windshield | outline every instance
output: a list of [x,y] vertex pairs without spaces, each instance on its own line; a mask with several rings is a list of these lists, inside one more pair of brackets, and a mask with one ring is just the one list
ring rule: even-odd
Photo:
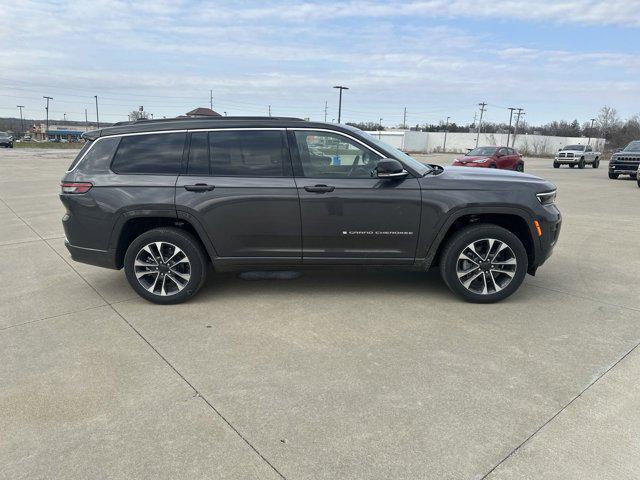
[[0,136],[4,137],[8,137],[10,135],[6,132],[0,132]]
[[632,141],[625,147],[623,151],[628,152],[639,152],[640,150],[640,141]]
[[372,135],[366,132],[357,129],[353,129],[366,138],[375,145],[392,154],[394,158],[399,160],[413,169],[420,175],[424,176],[427,173],[433,170],[433,168],[420,162],[398,149],[384,142]]
[[563,150],[572,150],[583,151],[585,147],[584,145],[568,145],[564,147],[563,146]]
[[476,148],[471,150],[464,156],[491,156],[495,154],[497,150],[497,147],[478,147]]

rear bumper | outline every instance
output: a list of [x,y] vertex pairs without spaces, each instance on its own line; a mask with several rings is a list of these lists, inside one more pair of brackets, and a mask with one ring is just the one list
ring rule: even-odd
[[99,250],[71,245],[68,240],[65,239],[65,245],[73,260],[79,262],[101,267],[113,269],[119,269],[116,263],[116,258],[115,251],[107,250]]

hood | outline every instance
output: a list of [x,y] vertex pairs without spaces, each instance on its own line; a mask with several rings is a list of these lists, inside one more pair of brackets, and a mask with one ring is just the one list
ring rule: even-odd
[[468,163],[473,162],[479,160],[485,161],[490,159],[492,157],[488,156],[461,156],[463,157],[458,157],[454,160],[464,163]]
[[559,150],[558,153],[572,153],[581,155],[585,153],[587,153],[582,150]]
[[[435,176],[425,176],[421,180],[425,188],[432,188],[435,182],[439,188],[461,190],[508,190],[533,190],[537,192],[553,190],[557,187],[552,183],[535,175],[507,170],[466,167],[452,167],[443,167],[443,172]],[[433,184],[430,180],[436,180]]]

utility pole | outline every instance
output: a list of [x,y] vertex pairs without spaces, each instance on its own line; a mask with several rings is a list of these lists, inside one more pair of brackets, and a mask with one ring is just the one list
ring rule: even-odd
[[268,108],[268,116],[271,117],[271,105],[269,105]]
[[342,98],[342,94],[343,90],[348,90],[349,88],[344,86],[338,85],[340,86],[336,86],[332,87],[335,88],[339,90],[339,104],[338,119],[338,123],[340,123],[341,119],[341,110]]
[[99,130],[100,126],[99,119],[98,100],[98,96],[96,95],[94,95],[95,101],[96,111],[96,115],[97,127]]
[[49,101],[54,99],[51,97],[47,96],[43,96],[44,99],[46,99],[46,108],[45,106],[46,114],[46,127],[45,134],[48,140],[49,122]]
[[483,102],[481,102],[480,104],[479,102],[480,110],[480,117],[477,130],[476,143],[475,147],[478,147],[479,137],[480,132],[481,130],[483,115],[487,103]]
[[593,126],[596,119],[594,118],[593,118],[589,120],[591,120],[591,124],[590,128],[589,133],[588,145],[590,145],[590,141],[593,133]]
[[327,120],[327,116],[328,104],[326,100],[325,99],[324,116],[324,120],[325,124]]
[[406,129],[406,123],[407,111],[406,107],[404,107],[403,124],[403,129]]
[[506,145],[509,146],[510,137],[511,131],[511,125],[512,123],[513,111],[517,109],[513,107],[509,107],[508,110],[510,110],[510,115],[508,131],[508,135]]
[[521,116],[525,114],[524,113],[522,108],[517,108],[515,128],[514,129],[514,133],[511,147],[514,148],[515,144],[516,137],[518,132],[519,123]]
[[213,103],[212,94],[212,90],[210,90],[210,109],[213,110]]
[[63,113],[63,119],[66,123],[66,113],[67,112]]
[[445,127],[445,132],[443,144],[443,151],[444,153],[446,148],[446,144],[448,129],[448,125],[450,117],[449,116],[446,118]]
[[25,131],[24,126],[23,116],[22,109],[25,108],[23,105],[17,105],[17,108],[19,108],[20,112],[21,128],[23,137],[25,135]]
[[85,115],[85,125],[86,131],[89,131],[88,116],[87,110],[86,108],[84,109]]

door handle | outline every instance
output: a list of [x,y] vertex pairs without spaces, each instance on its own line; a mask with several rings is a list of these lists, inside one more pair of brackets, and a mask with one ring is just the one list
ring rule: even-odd
[[331,192],[335,190],[335,186],[320,185],[317,185],[313,186],[305,186],[304,188],[307,192],[316,193],[326,193]]
[[185,185],[184,187],[186,191],[201,192],[210,191],[214,190],[215,186],[202,183],[197,183],[199,184],[189,185]]

